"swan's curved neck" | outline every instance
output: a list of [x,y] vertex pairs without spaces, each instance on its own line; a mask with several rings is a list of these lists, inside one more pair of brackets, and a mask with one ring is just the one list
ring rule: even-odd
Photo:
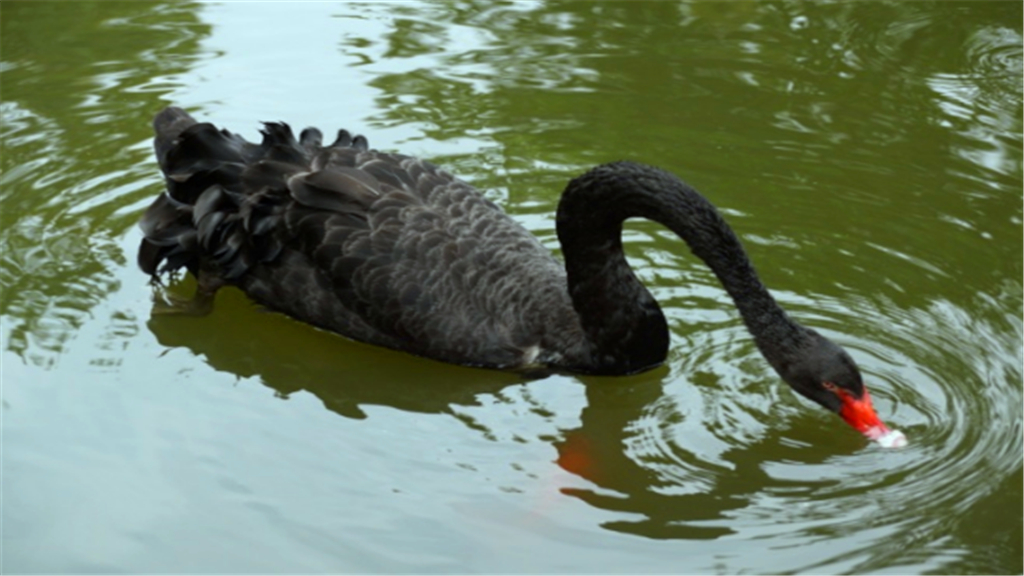
[[621,237],[622,221],[635,216],[660,222],[682,238],[694,253],[710,267],[730,295],[763,355],[778,370],[808,338],[808,330],[791,320],[760,281],[736,235],[709,201],[671,174],[655,168],[628,162],[602,165],[571,181],[558,207],[557,230],[566,263],[569,292],[582,325],[590,341],[593,372],[622,373],[636,372],[663,362],[667,353],[668,331],[664,316],[652,296],[633,274],[622,252]]

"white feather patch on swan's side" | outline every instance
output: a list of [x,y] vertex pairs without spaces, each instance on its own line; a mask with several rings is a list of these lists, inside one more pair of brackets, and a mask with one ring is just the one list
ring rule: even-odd
[[540,345],[533,345],[523,349],[523,364],[528,366],[535,364],[537,360],[540,355]]

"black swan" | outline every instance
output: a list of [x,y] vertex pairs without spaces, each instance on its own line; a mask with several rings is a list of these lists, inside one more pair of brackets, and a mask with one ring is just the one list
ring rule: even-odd
[[903,445],[903,434],[888,429],[876,415],[856,364],[841,347],[789,318],[759,280],[737,237],[710,202],[667,171],[627,161],[601,165],[569,182],[557,210],[557,232],[564,255],[564,266],[532,235],[471,186],[421,159],[369,149],[367,140],[343,130],[325,147],[319,130],[306,128],[297,140],[286,123],[264,123],[260,145],[196,120],[179,108],[169,107],[155,117],[155,151],[167,188],[147,210],[140,223],[144,236],[138,254],[139,267],[154,278],[184,267],[196,277],[198,286],[191,313],[207,311],[218,288],[234,284],[261,305],[349,338],[455,364],[511,370],[537,369],[601,375],[625,375],[650,369],[664,362],[670,338],[665,318],[656,301],[634,275],[622,252],[621,225],[629,217],[644,217],[661,223],[680,236],[713,271],[734,301],[759,350],[784,381],[802,395],[843,417],[852,427],[884,445]]

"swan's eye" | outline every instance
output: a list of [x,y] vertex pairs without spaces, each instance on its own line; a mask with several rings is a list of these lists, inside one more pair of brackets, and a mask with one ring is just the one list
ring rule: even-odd
[[834,393],[838,394],[839,388],[836,384],[827,381],[822,383],[822,387]]

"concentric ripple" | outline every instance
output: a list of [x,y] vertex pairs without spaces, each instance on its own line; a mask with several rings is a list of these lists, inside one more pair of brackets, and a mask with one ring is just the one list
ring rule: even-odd
[[[686,329],[688,355],[680,356],[664,395],[647,406],[628,428],[624,441],[630,461],[651,478],[650,492],[680,497],[675,515],[661,498],[657,508],[644,508],[645,499],[633,495],[644,521],[616,524],[615,529],[650,535],[652,520],[708,530],[707,536],[765,541],[762,569],[770,569],[777,557],[783,570],[784,549],[839,533],[860,544],[860,548],[832,555],[827,547],[808,554],[804,569],[835,570],[948,559],[957,552],[943,547],[943,518],[963,514],[998,486],[991,479],[1007,477],[1022,465],[1021,376],[1011,343],[1020,340],[1019,322],[989,323],[1000,315],[997,307],[979,315],[938,299],[925,309],[901,309],[893,304],[865,300],[819,301],[813,310],[795,297],[782,297],[784,306],[847,348],[860,364],[882,420],[908,434],[909,446],[888,451],[866,441],[836,418],[788,390],[768,368],[738,320],[708,321]],[[717,517],[693,521],[696,506],[718,511]],[[697,306],[672,312],[680,318],[708,314]],[[997,302],[980,301],[981,310]]]

